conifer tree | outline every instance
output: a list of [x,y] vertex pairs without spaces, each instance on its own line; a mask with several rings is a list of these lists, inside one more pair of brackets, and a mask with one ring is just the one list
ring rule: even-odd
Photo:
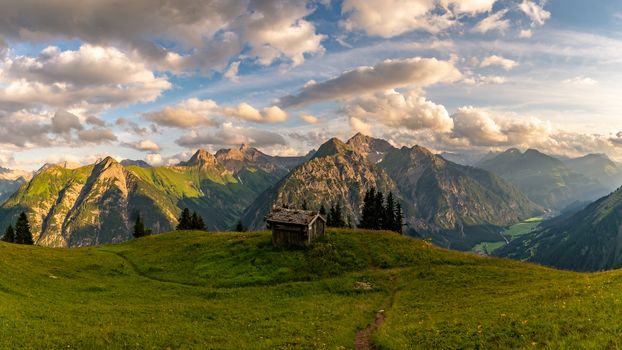
[[26,214],[23,211],[19,216],[15,228],[15,243],[29,245],[33,245],[34,241],[32,235]]
[[384,209],[385,209],[384,204],[384,197],[382,192],[378,191],[375,198],[374,208],[373,223],[373,229],[380,229],[384,227],[384,216],[385,218]]
[[334,213],[332,218],[334,227],[341,228],[345,227],[345,223],[344,221],[341,207],[340,202],[337,202],[336,207],[335,205]]
[[325,219],[326,217],[328,222],[328,218],[325,216],[327,215],[326,210],[324,204],[321,204],[319,211],[319,214],[325,217]]
[[395,230],[396,225],[395,224],[396,218],[395,209],[395,203],[393,193],[389,192],[387,196],[386,205],[384,208],[383,226],[382,229],[389,230]]
[[373,229],[375,224],[374,216],[375,196],[376,198],[375,188],[373,187],[366,192],[363,202],[363,207],[361,215],[361,221],[359,227],[367,229]]
[[401,206],[399,202],[399,200],[396,205],[395,214],[395,218],[394,231],[401,234],[403,233],[403,214]]
[[176,228],[176,230],[187,230],[191,229],[191,223],[192,225],[191,219],[192,221],[190,212],[188,208],[184,208],[182,211],[180,218],[178,220],[178,224]]
[[238,220],[237,225],[236,223],[235,231],[238,232],[244,232],[246,231],[241,221],[242,220]]
[[302,207],[301,209],[304,210],[308,210],[307,201],[305,200],[303,200]]
[[201,216],[196,213],[195,213],[197,216],[197,220],[196,218],[194,229],[197,230],[205,231],[207,230],[204,222],[202,216]]
[[134,238],[138,238],[146,236],[146,232],[145,229],[144,224],[140,215],[141,214],[137,214],[136,220],[134,226],[134,230],[133,234]]
[[4,235],[2,239],[2,241],[9,243],[14,243],[15,241],[15,233],[12,224],[10,224],[6,229]]

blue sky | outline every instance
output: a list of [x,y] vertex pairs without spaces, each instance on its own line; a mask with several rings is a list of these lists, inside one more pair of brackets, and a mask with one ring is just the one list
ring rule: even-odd
[[270,154],[289,155],[303,154],[332,136],[347,138],[358,131],[387,139],[397,146],[420,144],[437,151],[470,152],[535,147],[552,154],[575,156],[600,151],[622,161],[622,98],[622,2],[609,0],[591,2],[575,0],[477,0],[211,1],[135,0],[121,7],[113,0],[88,1],[78,8],[70,1],[27,0],[0,4],[0,166],[35,169],[46,162],[69,161],[87,163],[105,155],[146,160],[155,165],[176,163],[200,147],[213,151],[248,143]]

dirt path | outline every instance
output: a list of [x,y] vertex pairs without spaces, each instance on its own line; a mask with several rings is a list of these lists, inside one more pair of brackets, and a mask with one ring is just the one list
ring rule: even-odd
[[[356,350],[371,350],[375,349],[371,337],[380,327],[384,322],[386,318],[385,312],[392,307],[395,296],[398,290],[397,286],[394,285],[388,297],[382,302],[381,307],[375,315],[374,320],[364,329],[358,332],[357,333],[354,340],[354,346]],[[396,276],[394,275],[389,278],[394,284],[395,282]]]
[[366,328],[358,332],[355,337],[354,342],[354,346],[356,350],[370,350],[375,349],[371,340],[371,336],[382,324],[385,320],[384,310],[381,310],[376,313],[374,321]]

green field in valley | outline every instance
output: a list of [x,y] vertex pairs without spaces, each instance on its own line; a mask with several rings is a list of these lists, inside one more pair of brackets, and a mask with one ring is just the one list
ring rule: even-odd
[[[439,348],[616,348],[621,346],[622,273],[616,271],[594,274],[563,272],[523,263],[439,249],[424,242],[388,233],[351,230],[329,230],[325,238],[308,249],[286,250],[272,248],[268,232],[238,233],[212,233],[183,231],[147,237],[121,244],[87,248],[61,249],[0,244],[0,345],[5,348],[210,348],[241,349],[307,348],[347,349],[372,343],[379,349]],[[368,327],[377,318],[377,329]]]
[[496,250],[502,247],[510,241],[514,239],[530,232],[540,225],[544,219],[542,218],[531,218],[513,225],[504,230],[499,236],[499,240],[491,242],[483,242],[476,245],[470,251],[484,253],[487,255],[491,255]]

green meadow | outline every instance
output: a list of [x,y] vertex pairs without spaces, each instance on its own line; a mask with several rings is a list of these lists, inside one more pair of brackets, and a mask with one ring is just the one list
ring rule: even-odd
[[621,346],[622,273],[616,272],[585,274],[559,271],[523,263],[439,249],[425,242],[399,236],[393,233],[353,230],[329,230],[325,238],[306,249],[286,250],[271,247],[269,232],[237,233],[214,233],[183,231],[147,237],[116,245],[70,249],[60,249],[0,244],[0,345],[4,348],[137,348],[172,348],[256,349],[293,348],[354,349],[358,333],[367,328],[380,313],[383,319],[365,340],[380,349],[430,348],[617,348]]

